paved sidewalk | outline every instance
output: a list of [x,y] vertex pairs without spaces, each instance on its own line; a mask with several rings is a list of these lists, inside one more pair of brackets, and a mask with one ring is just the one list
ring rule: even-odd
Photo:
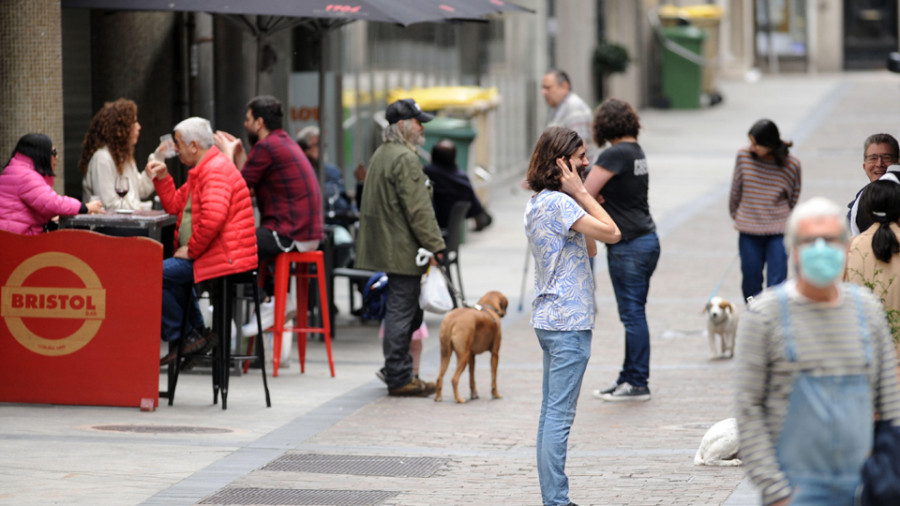
[[[334,343],[336,378],[330,377],[322,343],[309,342],[305,375],[300,376],[297,358],[271,382],[273,408],[265,408],[259,371],[232,380],[227,412],[212,404],[209,376],[182,375],[175,404],[150,413],[121,408],[0,404],[0,504],[145,505],[208,504],[382,504],[386,505],[541,504],[533,453],[540,399],[541,353],[528,322],[532,278],[527,277],[524,311],[518,312],[526,246],[521,224],[526,194],[511,180],[492,187],[493,226],[481,233],[470,232],[460,254],[466,296],[471,303],[487,290],[498,289],[510,298],[498,373],[502,400],[490,400],[489,355],[477,357],[476,376],[482,398],[459,406],[453,402],[449,374],[445,377],[444,400],[391,398],[373,374],[382,364],[376,325],[360,325],[348,317],[346,283],[337,282],[338,336]],[[570,441],[568,466],[572,500],[581,505],[753,505],[759,502],[739,468],[694,467],[692,457],[707,427],[732,414],[732,362],[708,360],[702,308],[712,291],[735,302],[741,298],[736,239],[727,211],[727,195],[736,149],[747,142],[746,132],[754,121],[765,116],[775,120],[803,163],[803,200],[818,194],[846,203],[866,181],[861,166],[864,137],[879,131],[896,133],[900,107],[900,79],[885,72],[834,75],[765,77],[760,83],[722,82],[725,102],[713,109],[694,111],[641,111],[643,129],[639,140],[648,156],[651,173],[651,209],[659,227],[663,251],[652,285],[647,312],[652,335],[651,402],[636,404],[607,404],[592,398],[590,392],[614,380],[623,354],[623,332],[602,257],[596,266],[598,316],[592,355]],[[423,352],[422,377],[431,380],[437,375],[439,316],[428,315],[430,336]],[[465,375],[460,390],[468,398]]]

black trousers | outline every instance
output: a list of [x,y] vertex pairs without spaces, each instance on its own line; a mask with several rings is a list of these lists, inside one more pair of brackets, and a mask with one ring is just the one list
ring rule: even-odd
[[385,360],[385,364],[382,370],[389,390],[402,387],[411,381],[413,374],[412,358],[409,352],[410,343],[412,334],[421,324],[423,320],[423,312],[419,305],[419,298],[421,275],[405,275],[388,273],[388,296],[384,321],[385,325],[383,343],[383,353]]

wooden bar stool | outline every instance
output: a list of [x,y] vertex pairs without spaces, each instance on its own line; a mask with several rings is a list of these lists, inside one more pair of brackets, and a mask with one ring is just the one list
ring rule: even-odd
[[[285,331],[292,332],[298,335],[298,347],[301,373],[305,373],[306,334],[315,333],[322,334],[326,347],[331,375],[335,376],[331,344],[331,327],[326,275],[323,251],[316,251],[279,253],[276,258],[274,286],[275,308],[274,323],[272,331],[276,337]],[[308,320],[309,304],[308,281],[314,278],[318,280],[319,307],[322,320],[322,327],[310,327]],[[292,264],[293,265],[297,291],[296,296],[297,309],[296,324],[292,327],[285,327],[285,309]],[[281,353],[281,339],[273,338],[273,375],[278,376]],[[315,266],[315,273],[311,272],[310,266]]]

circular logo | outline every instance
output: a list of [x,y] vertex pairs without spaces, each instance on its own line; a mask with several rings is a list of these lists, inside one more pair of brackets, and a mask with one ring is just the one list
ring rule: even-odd
[[[35,255],[24,261],[10,274],[2,293],[2,316],[13,337],[28,350],[45,356],[59,356],[73,353],[82,348],[93,339],[100,327],[105,316],[105,292],[96,273],[82,260],[70,254],[58,252],[48,252]],[[32,332],[23,322],[23,318],[63,318],[84,320],[79,328],[71,334],[60,339],[47,339]],[[23,286],[24,281],[33,273],[48,267],[58,267],[74,273],[83,283],[84,288],[40,287]]]

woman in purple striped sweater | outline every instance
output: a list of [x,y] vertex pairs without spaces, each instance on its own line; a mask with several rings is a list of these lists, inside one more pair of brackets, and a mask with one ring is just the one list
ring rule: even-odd
[[743,280],[742,289],[745,300],[760,293],[763,286],[763,272],[765,267],[766,286],[773,286],[785,281],[787,274],[787,253],[782,242],[785,224],[793,207],[797,204],[801,187],[801,165],[799,160],[788,152],[793,143],[781,139],[778,128],[771,120],[761,119],[752,126],[748,134],[750,145],[738,151],[730,193],[729,210],[739,234],[739,247]]

